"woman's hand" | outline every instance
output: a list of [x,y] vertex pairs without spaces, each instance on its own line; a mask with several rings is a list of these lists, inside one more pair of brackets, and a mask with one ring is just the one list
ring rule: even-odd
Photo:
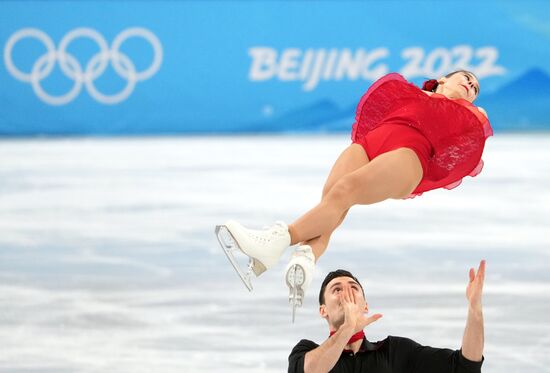
[[481,107],[477,107],[478,110],[484,115],[488,118],[488,115],[486,111]]

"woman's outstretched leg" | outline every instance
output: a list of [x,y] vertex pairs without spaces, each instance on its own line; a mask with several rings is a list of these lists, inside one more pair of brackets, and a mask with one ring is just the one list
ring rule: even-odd
[[291,245],[316,238],[325,234],[330,234],[338,225],[345,212],[354,205],[359,204],[369,205],[391,198],[399,199],[405,197],[411,193],[421,181],[423,172],[421,164],[415,152],[407,148],[401,148],[380,155],[364,166],[340,178],[325,196],[320,203],[289,226]]
[[[324,185],[322,193],[322,199],[325,198],[336,182],[346,175],[369,163],[369,159],[363,147],[358,144],[352,144],[343,151],[334,164]],[[301,243],[303,245],[308,245],[311,247],[316,259],[324,253],[328,245],[332,232],[330,232]],[[341,216],[339,224],[343,221],[347,212],[347,211]]]
[[[319,204],[289,226],[280,222],[266,230],[251,230],[232,220],[227,221],[224,226],[241,251],[254,260],[253,271],[257,275],[276,264],[283,253],[289,246],[327,235],[317,243],[317,259],[325,249],[331,234],[341,221],[346,211],[355,204],[370,204],[382,201],[389,198],[403,198],[412,192],[419,183],[422,177],[422,166],[416,154],[412,149],[401,148],[380,155],[365,165],[341,177],[334,184]],[[310,249],[309,259],[314,256]]]
[[415,152],[406,148],[401,148],[381,155],[356,170],[341,177],[330,189],[319,204],[288,227],[290,244],[306,241],[313,242],[312,248],[301,246],[296,249],[285,271],[285,280],[289,290],[289,300],[293,308],[293,316],[297,306],[301,306],[307,289],[312,280],[315,269],[314,261],[319,259],[326,248],[331,234],[342,221],[350,207],[356,204],[370,204],[382,201],[389,198],[400,198],[404,197],[414,190],[422,178],[422,166]]
[[337,227],[342,223],[345,218],[346,214],[347,216],[348,209],[342,216],[334,230],[332,232],[323,234],[322,235],[307,241],[301,243],[301,245],[307,245],[311,247],[316,261],[317,262],[319,257],[325,252],[328,246],[332,234]]

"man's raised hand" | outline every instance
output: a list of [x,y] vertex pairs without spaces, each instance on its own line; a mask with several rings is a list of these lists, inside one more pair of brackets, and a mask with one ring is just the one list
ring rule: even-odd
[[351,326],[354,330],[354,333],[358,332],[362,330],[368,325],[376,321],[382,317],[382,314],[375,314],[371,316],[367,317],[365,314],[367,311],[358,306],[356,298],[354,293],[349,287],[344,287],[341,293],[341,300],[345,315],[345,319],[344,324]]
[[474,268],[470,268],[469,273],[469,282],[466,291],[466,296],[469,302],[470,308],[477,310],[481,310],[481,302],[485,273],[485,260],[481,260],[477,273],[475,272]]

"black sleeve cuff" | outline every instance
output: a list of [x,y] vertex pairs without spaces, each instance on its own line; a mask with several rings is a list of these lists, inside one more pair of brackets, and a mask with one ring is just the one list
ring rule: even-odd
[[482,356],[482,360],[478,362],[479,361],[473,361],[468,359],[463,356],[461,348],[459,351],[458,362],[459,366],[462,367],[465,372],[478,373],[482,372],[481,371],[481,367],[484,361],[484,356]]
[[310,351],[318,347],[319,345],[311,341],[307,340],[301,340],[293,349],[288,359],[289,360],[288,373],[304,373],[304,366],[305,354]]

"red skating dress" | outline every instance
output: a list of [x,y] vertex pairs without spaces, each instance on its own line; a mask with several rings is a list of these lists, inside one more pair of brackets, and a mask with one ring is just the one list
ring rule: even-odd
[[371,160],[380,154],[403,147],[412,149],[420,159],[424,171],[422,180],[409,197],[413,197],[433,189],[442,188],[451,189],[457,187],[465,176],[475,176],[480,173],[483,166],[482,155],[486,139],[493,134],[489,121],[474,105],[464,99],[450,99],[440,94],[428,95],[397,73],[391,73],[377,80],[360,100],[352,130],[352,142],[362,145]]

